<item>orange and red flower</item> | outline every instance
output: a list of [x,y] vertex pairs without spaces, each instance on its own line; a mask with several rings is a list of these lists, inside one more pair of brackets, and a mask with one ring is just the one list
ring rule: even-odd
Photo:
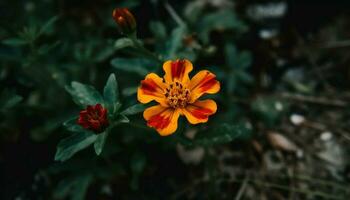
[[190,80],[189,75],[193,68],[191,61],[185,60],[168,61],[163,64],[163,69],[165,72],[163,79],[154,73],[148,74],[145,79],[141,81],[141,85],[138,89],[137,93],[138,99],[141,103],[148,103],[154,100],[160,104],[146,109],[143,114],[148,126],[155,128],[161,136],[169,135],[175,132],[177,128],[177,122],[180,115],[184,115],[191,124],[203,123],[208,121],[208,117],[216,112],[217,108],[215,101],[209,99],[205,100],[199,100],[200,97],[206,93],[211,94],[217,93],[220,89],[220,84],[215,75],[207,70],[203,70],[198,73]]
[[77,123],[83,127],[84,128],[95,132],[96,133],[100,133],[104,131],[108,126],[109,124],[107,116],[107,109],[105,108],[100,104],[97,104],[94,106],[89,105],[85,110],[80,111],[80,114]]

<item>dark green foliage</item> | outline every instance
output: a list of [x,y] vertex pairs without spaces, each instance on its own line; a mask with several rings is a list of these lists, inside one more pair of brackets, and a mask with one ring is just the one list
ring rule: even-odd
[[[117,1],[21,0],[0,3],[0,186],[0,199],[70,199],[74,200],[93,199],[291,199],[323,200],[330,199],[349,199],[349,85],[350,75],[348,11],[327,17],[316,13],[318,6],[311,3],[306,9],[298,9],[298,1],[238,1],[224,0],[217,1],[197,0],[192,1],[134,0]],[[156,103],[142,104],[137,100],[137,88],[148,73],[157,73],[161,78],[164,74],[162,67],[163,61],[188,58],[195,66],[189,77],[202,70],[209,70],[215,74],[222,88],[219,93],[200,97],[215,100],[219,109],[207,122],[194,125],[187,122],[184,116],[180,116],[176,133],[162,138],[154,129],[149,127],[143,117],[143,111]],[[89,131],[78,124],[79,113],[86,108],[100,103],[107,110],[109,126],[98,132]],[[128,36],[119,33],[111,12],[117,7],[128,7],[137,21],[137,32]],[[278,17],[272,15],[282,11],[271,7],[286,3],[288,12]],[[302,10],[308,10],[305,19],[293,19],[293,11],[299,15]]]

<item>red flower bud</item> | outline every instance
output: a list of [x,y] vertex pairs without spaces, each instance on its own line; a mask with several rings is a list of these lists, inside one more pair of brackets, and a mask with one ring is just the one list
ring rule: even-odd
[[122,34],[130,35],[131,34],[135,32],[136,28],[136,21],[132,13],[126,8],[115,8],[112,15],[120,30]]
[[77,121],[77,123],[83,127],[84,128],[95,132],[96,133],[100,133],[104,131],[108,126],[109,124],[107,116],[107,109],[103,107],[102,106],[101,104],[97,104],[94,106],[89,105],[85,110],[80,111],[79,117]]

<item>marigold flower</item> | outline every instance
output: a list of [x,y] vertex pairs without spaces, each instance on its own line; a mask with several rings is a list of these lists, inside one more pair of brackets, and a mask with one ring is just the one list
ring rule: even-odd
[[105,108],[100,104],[97,104],[94,106],[89,105],[85,110],[80,111],[80,114],[77,123],[83,127],[84,128],[95,132],[96,133],[100,133],[104,131],[108,126],[109,124],[107,116],[107,109]]
[[122,34],[126,34],[127,35],[134,33],[136,29],[136,21],[132,13],[126,8],[117,8],[113,11],[112,15],[120,30]]
[[191,124],[203,123],[208,121],[208,117],[216,112],[217,108],[215,101],[209,99],[205,100],[197,100],[206,93],[211,94],[217,93],[220,89],[220,84],[215,75],[207,70],[203,70],[199,72],[190,80],[189,75],[193,68],[191,61],[185,60],[168,61],[163,64],[163,69],[165,72],[163,79],[153,72],[149,74],[141,81],[141,85],[138,89],[137,94],[138,100],[142,103],[148,103],[154,100],[160,104],[146,109],[143,114],[148,126],[156,129],[160,135],[164,136],[169,135],[175,132],[177,128],[177,122],[180,115],[184,115]]

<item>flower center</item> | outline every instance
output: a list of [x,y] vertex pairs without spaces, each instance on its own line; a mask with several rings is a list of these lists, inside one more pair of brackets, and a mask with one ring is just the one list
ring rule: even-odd
[[174,108],[182,108],[186,106],[188,101],[189,101],[190,95],[190,91],[179,82],[174,82],[170,84],[169,85],[166,89],[165,96],[167,100],[169,106],[173,107]]

